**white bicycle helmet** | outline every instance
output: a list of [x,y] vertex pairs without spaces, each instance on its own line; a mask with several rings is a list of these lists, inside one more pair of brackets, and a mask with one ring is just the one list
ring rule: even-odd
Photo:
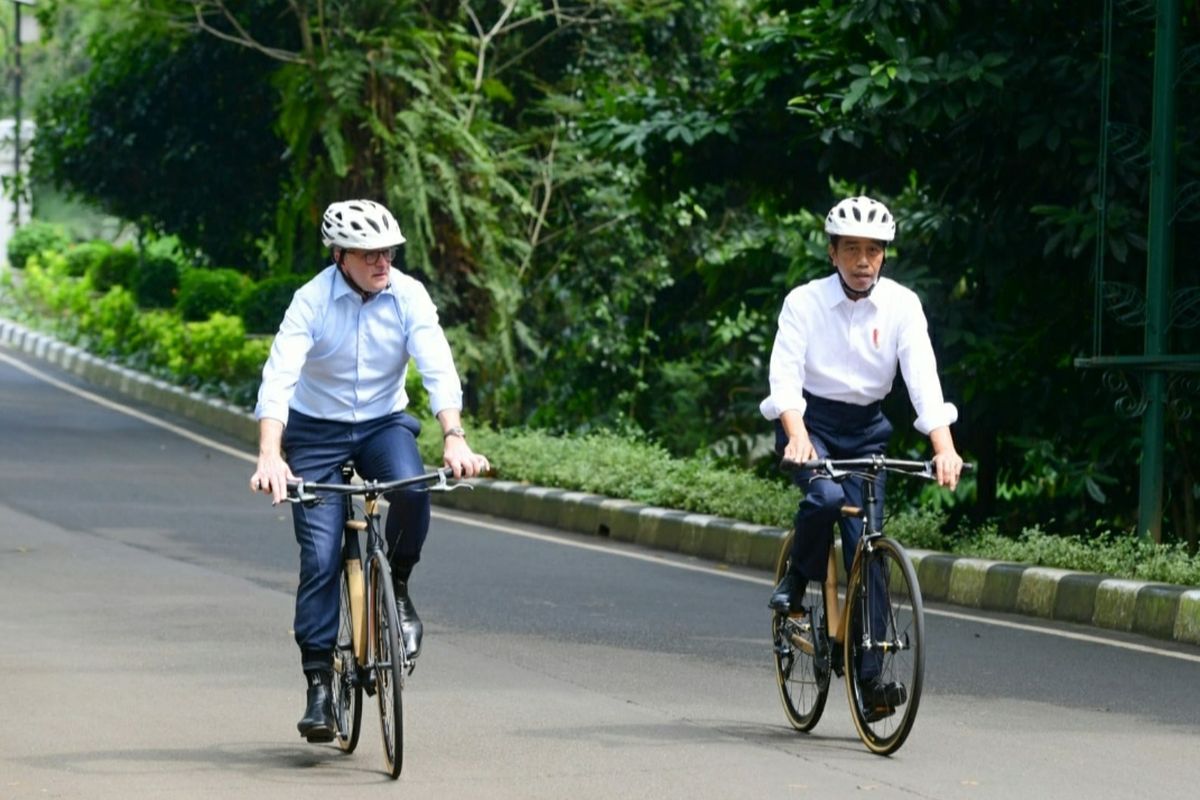
[[894,240],[896,229],[895,219],[885,205],[865,196],[846,198],[836,204],[827,215],[824,232],[832,236],[853,236],[888,242]]
[[382,205],[371,200],[359,199],[332,203],[324,212],[321,233],[324,245],[365,250],[378,250],[400,245],[406,241],[393,215]]

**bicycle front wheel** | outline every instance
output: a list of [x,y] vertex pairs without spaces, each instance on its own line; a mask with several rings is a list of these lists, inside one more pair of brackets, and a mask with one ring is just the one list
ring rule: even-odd
[[402,769],[403,755],[403,719],[402,696],[404,663],[405,659],[401,643],[399,620],[390,572],[382,554],[376,554],[371,560],[370,576],[373,602],[371,642],[386,769],[393,779],[398,778]]
[[[824,603],[820,584],[810,581],[803,600],[803,610],[789,613],[772,612],[772,639],[778,689],[786,717],[795,729],[806,732],[814,728],[824,711],[830,683],[830,647]],[[782,579],[787,569],[793,534],[789,533],[783,544],[776,569],[776,582]]]
[[[355,750],[360,735],[362,716],[362,685],[359,679],[354,646],[350,582],[345,567],[340,574],[340,603],[338,631],[334,654],[334,663],[332,687],[334,716],[336,729],[336,742],[343,751],[349,753]],[[361,569],[358,573],[358,585],[361,590]]]
[[915,571],[904,549],[893,539],[879,538],[861,555],[852,571],[847,590],[847,609],[849,629],[844,646],[846,687],[855,726],[861,739],[872,752],[882,755],[892,754],[902,745],[912,729],[921,698],[924,657],[924,630],[923,605]]

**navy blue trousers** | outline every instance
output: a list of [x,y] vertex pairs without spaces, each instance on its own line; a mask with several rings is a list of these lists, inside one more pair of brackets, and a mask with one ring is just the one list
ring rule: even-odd
[[[862,507],[864,503],[864,480],[852,478],[840,483],[815,475],[811,469],[793,472],[793,481],[806,492],[795,513],[790,569],[796,575],[819,583],[825,580],[831,543],[830,528],[836,521],[840,527],[845,568],[849,572],[863,527],[862,519],[842,517],[841,508],[845,505]],[[859,406],[826,399],[805,393],[807,405],[803,420],[811,441],[819,457],[837,459],[862,457],[884,453],[894,428],[881,411],[881,403]],[[872,574],[872,597],[881,599],[871,609],[874,622],[881,630],[886,618],[882,574]],[[881,521],[886,475],[882,474],[875,480],[876,496],[873,519]],[[878,658],[860,664],[860,677],[869,679],[879,672]],[[781,423],[776,420],[776,452],[781,455],[788,440]]]
[[[426,471],[415,441],[421,427],[419,421],[402,411],[370,421],[351,423],[317,419],[291,410],[283,439],[285,457],[294,475],[307,481],[321,483],[342,483],[340,466],[351,458],[359,475],[368,480],[388,481],[419,475]],[[310,507],[292,504],[295,536],[300,548],[300,569],[295,608],[294,630],[304,669],[328,669],[332,663],[332,653],[336,640],[339,609],[339,581],[345,512],[343,503],[330,502]],[[401,491],[388,494],[389,507],[385,529],[394,574],[405,581],[419,559],[430,521],[430,501],[427,491]]]

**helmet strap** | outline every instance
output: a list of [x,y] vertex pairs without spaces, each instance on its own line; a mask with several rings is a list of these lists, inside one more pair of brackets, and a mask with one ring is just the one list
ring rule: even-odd
[[376,294],[362,289],[351,277],[344,268],[345,250],[341,248],[335,261],[338,267],[338,270],[344,280],[360,297],[364,303],[371,299]]
[[[878,273],[874,282],[866,290],[856,290],[849,286],[842,277],[841,273],[836,264],[834,264],[835,271],[838,276],[840,284],[846,296],[850,299],[855,301],[869,297],[878,283]],[[880,266],[880,275],[883,268],[886,264],[886,254]]]
[[840,272],[838,272],[839,280],[844,293],[849,298],[855,301],[869,297],[877,284],[877,281],[870,286],[865,290],[857,290],[850,287],[841,276]]

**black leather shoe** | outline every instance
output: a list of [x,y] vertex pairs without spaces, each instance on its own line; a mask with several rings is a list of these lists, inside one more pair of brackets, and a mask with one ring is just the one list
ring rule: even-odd
[[419,653],[423,632],[423,625],[417,613],[409,595],[406,582],[396,582],[394,586],[404,648],[409,659],[415,659]]
[[332,741],[335,735],[335,726],[332,705],[331,675],[326,672],[306,672],[309,683],[307,691],[307,707],[304,715],[297,725],[300,734],[311,743],[324,743]]
[[867,721],[872,722],[887,717],[894,713],[896,708],[904,703],[908,697],[905,686],[896,682],[884,683],[877,677],[860,684],[860,689],[866,714]]
[[783,613],[803,610],[802,602],[807,586],[807,579],[789,572],[785,575],[772,592],[768,605],[772,610]]

